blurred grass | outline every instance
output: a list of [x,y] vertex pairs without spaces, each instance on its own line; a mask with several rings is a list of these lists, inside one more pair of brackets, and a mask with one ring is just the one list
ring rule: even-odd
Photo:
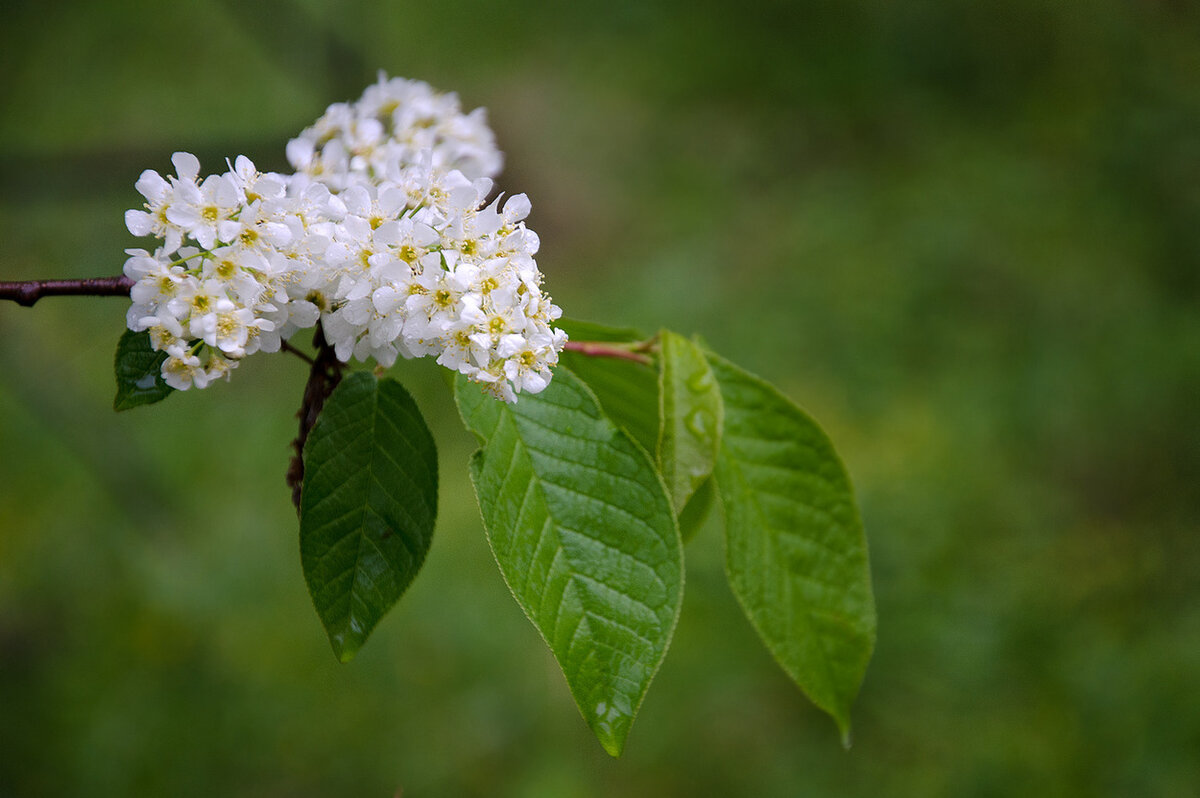
[[467,107],[486,105],[508,159],[501,187],[530,194],[549,289],[572,317],[692,333],[778,384],[826,425],[855,477],[870,538],[880,619],[879,646],[855,713],[855,744],[850,753],[762,652],[723,583],[718,525],[711,523],[688,549],[688,588],[679,633],[620,761],[611,761],[589,737],[550,658],[502,584],[483,539],[464,466],[472,446],[431,363],[396,368],[428,414],[440,447],[442,516],[426,570],[351,666],[335,663],[304,590],[284,474],[304,370],[299,360],[256,357],[228,384],[118,416],[111,412],[111,355],[125,312],[119,300],[57,300],[0,312],[0,703],[0,795],[392,795],[586,796],[607,795],[1191,795],[1200,779],[1199,426],[1200,387],[1200,12],[1185,2],[914,2],[611,3],[607,5],[335,2],[7,3],[0,39],[0,279],[115,274],[130,241],[121,221],[141,168],[166,169],[172,150],[196,150],[210,169],[239,152],[282,169],[284,143],[333,101],[355,97],[380,68],[460,92]]

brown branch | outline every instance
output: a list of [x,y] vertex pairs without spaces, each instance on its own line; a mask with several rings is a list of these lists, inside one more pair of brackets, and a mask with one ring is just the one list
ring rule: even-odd
[[134,281],[123,275],[109,277],[81,279],[39,280],[0,282],[0,298],[13,301],[23,306],[32,306],[40,299],[47,296],[82,295],[91,296],[123,296],[128,297]]
[[577,352],[585,356],[594,357],[607,357],[628,360],[648,365],[652,364],[652,358],[638,350],[642,347],[628,348],[618,345],[589,341],[567,341],[564,345],[564,350]]
[[281,351],[287,352],[293,354],[306,362],[311,366],[315,366],[315,360],[305,353],[289,344],[287,340],[281,340]]
[[292,444],[295,452],[288,469],[286,480],[292,492],[292,501],[299,513],[304,476],[303,452],[306,441],[327,399],[342,378],[343,363],[337,358],[333,348],[326,342],[319,322],[312,342],[317,356],[309,361],[312,365],[300,408],[296,415],[300,419],[299,432]]

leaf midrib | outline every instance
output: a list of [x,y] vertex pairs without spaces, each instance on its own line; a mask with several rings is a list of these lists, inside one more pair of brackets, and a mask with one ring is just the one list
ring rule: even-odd
[[[597,502],[641,523],[653,535],[654,529],[641,518],[605,500],[582,492],[577,489],[557,483],[540,476],[528,452],[530,448],[517,435],[514,447],[514,459],[519,452],[524,456],[530,472],[529,483],[533,491],[537,491],[545,508],[551,531],[554,535],[556,556],[561,553],[572,571],[566,578],[568,583],[576,582],[581,575],[578,561],[573,557],[563,541],[562,531],[572,532],[587,540],[592,541],[605,549],[633,559],[645,567],[653,576],[658,587],[668,594],[667,585],[651,564],[603,541],[566,525],[557,519],[551,508],[552,502],[548,499],[542,485],[547,484]],[[599,579],[591,580],[618,595],[649,610],[655,621],[661,625],[660,611]],[[583,599],[587,593],[581,593],[580,605],[591,605]],[[586,608],[582,612],[598,617],[603,617]],[[539,532],[539,538],[546,532]],[[522,507],[526,504],[523,498]]]

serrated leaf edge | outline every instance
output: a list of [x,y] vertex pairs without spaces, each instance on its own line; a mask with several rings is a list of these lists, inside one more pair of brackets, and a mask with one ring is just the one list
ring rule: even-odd
[[[409,549],[415,561],[412,576],[399,592],[387,609],[368,627],[362,631],[360,642],[352,648],[345,647],[344,633],[342,644],[335,642],[335,635],[322,612],[316,605],[316,599],[307,575],[305,575],[309,594],[336,656],[340,662],[347,663],[353,659],[365,644],[384,617],[392,610],[411,586],[424,564],[428,551],[414,552]],[[379,418],[379,401],[382,384],[386,381],[375,378],[370,372],[360,371],[345,376],[343,382],[353,379],[359,379],[358,375],[366,375],[376,384],[371,394],[372,414],[374,421],[370,430],[374,440]],[[358,573],[364,540],[374,545],[361,531],[363,525],[361,521],[357,526],[360,531],[356,533],[357,541],[356,545],[355,564],[349,571],[352,575]],[[309,445],[320,436],[309,434],[304,450],[306,481],[322,469],[312,469],[308,461]],[[351,584],[349,605],[343,625],[350,626],[353,616],[353,598],[357,577],[352,577]],[[434,475],[434,492],[433,523],[436,525],[438,480],[435,466]],[[374,457],[373,455],[368,469],[371,473],[367,480],[380,481],[374,477]],[[369,504],[364,504],[361,513],[363,520],[370,509]],[[388,379],[394,383],[411,399],[411,395],[397,381]],[[322,422],[323,412],[314,426],[314,433]],[[397,429],[398,436],[409,441],[409,436]],[[334,494],[330,493],[317,502],[328,501]],[[426,422],[418,415],[417,421],[428,429]],[[419,453],[419,448],[410,442],[413,450]],[[411,518],[408,509],[402,507],[404,513]],[[414,487],[420,492],[420,487],[414,483]],[[399,469],[407,475],[404,468]],[[327,461],[326,467],[333,461]],[[432,537],[433,528],[429,532]],[[409,547],[405,541],[405,549]],[[377,446],[372,449],[382,448]]]
[[[680,586],[662,654],[650,670],[646,686],[630,714],[630,731],[670,649],[682,610],[686,579],[685,554],[677,518],[672,510],[672,525],[680,553]],[[575,692],[571,687],[571,683],[547,636],[518,597],[503,568],[499,566],[486,520],[483,516],[482,504],[475,480],[471,479],[472,488],[480,514],[480,520],[502,580],[519,608],[544,642],[568,685],[568,689],[584,721],[595,734],[595,730]],[[564,365],[557,365],[555,371],[565,371],[580,384],[603,418],[615,427],[646,459],[670,507],[670,494],[654,459],[638,441],[621,425],[612,420],[604,411],[601,403],[589,385]],[[621,756],[626,741],[623,737],[612,749],[596,735],[606,752],[615,758]],[[479,441],[480,447],[471,456],[471,462],[482,458],[486,443],[480,434],[470,430]],[[459,393],[461,383],[457,383],[453,391],[455,403],[461,418],[463,414]],[[541,492],[540,478],[535,489]]]
[[[869,546],[857,501],[854,486],[843,461],[825,432],[810,414],[769,382],[709,350],[704,349],[706,358],[715,358],[741,372],[744,377],[758,386],[776,395],[795,408],[816,428],[829,444],[829,452],[845,481],[850,496],[851,504],[864,547],[864,559],[866,594],[870,611],[868,638],[869,644],[863,673],[856,691],[856,698],[865,677],[866,669],[873,655],[877,639],[877,614],[870,568]],[[737,590],[731,590],[746,618],[776,663],[813,704],[830,715],[838,726],[844,746],[849,747],[851,737],[850,704],[843,713],[817,700],[783,664],[773,645],[762,632],[756,619]],[[728,569],[728,527],[724,536],[726,573],[732,587],[733,578]],[[718,461],[723,458],[728,462],[732,460],[727,454],[723,442],[718,454]],[[725,497],[723,491],[717,491],[725,515]],[[762,511],[758,501],[754,500],[756,515],[762,517]],[[822,665],[828,669],[827,657],[822,657]],[[821,646],[824,651],[824,642],[818,637]]]

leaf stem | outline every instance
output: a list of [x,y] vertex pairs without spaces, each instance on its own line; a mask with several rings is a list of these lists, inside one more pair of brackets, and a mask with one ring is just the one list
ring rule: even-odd
[[571,351],[590,357],[607,357],[628,360],[648,365],[652,364],[652,358],[644,353],[656,350],[657,337],[645,341],[624,343],[620,342],[577,341],[567,341],[564,345],[564,350]]
[[39,299],[49,296],[79,295],[94,296],[128,296],[134,283],[131,279],[123,275],[110,277],[74,279],[10,281],[0,283],[0,299],[10,300],[27,307],[33,306]]

